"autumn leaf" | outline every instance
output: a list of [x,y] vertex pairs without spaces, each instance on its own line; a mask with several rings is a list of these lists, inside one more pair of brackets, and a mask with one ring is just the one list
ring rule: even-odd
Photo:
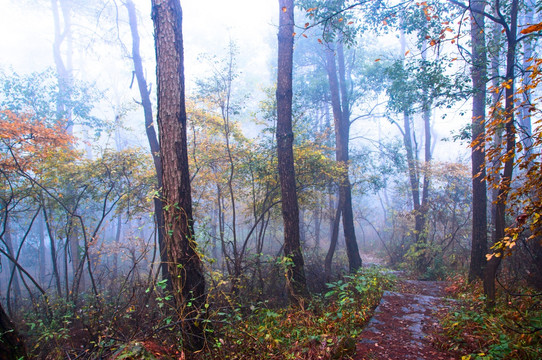
[[287,12],[287,8],[286,7],[282,7],[282,11],[285,12]]
[[541,31],[542,29],[542,23],[538,23],[530,26],[522,30],[521,31],[522,34],[529,34],[535,32]]

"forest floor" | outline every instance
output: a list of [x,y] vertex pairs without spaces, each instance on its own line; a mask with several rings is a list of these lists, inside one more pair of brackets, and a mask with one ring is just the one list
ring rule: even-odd
[[439,335],[442,331],[438,320],[449,311],[454,301],[445,297],[447,283],[442,281],[425,281],[406,279],[405,273],[399,272],[397,291],[385,291],[379,305],[376,309],[374,315],[362,333],[357,346],[355,360],[403,360],[409,359],[422,360],[426,359],[439,360],[460,358],[455,354],[449,353],[437,347]]

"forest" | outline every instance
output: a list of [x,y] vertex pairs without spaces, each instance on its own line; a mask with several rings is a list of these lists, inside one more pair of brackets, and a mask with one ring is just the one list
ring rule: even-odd
[[[542,32],[542,0],[199,0],[1,0],[0,113],[0,360],[43,359],[462,359],[542,359],[542,56],[539,49]],[[415,327],[412,313],[400,318],[394,311],[405,311],[421,305],[423,314]]]

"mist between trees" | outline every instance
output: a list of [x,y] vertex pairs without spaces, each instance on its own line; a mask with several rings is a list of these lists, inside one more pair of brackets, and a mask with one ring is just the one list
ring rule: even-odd
[[[452,275],[464,274],[470,283],[483,282],[486,309],[493,309],[502,295],[542,288],[540,233],[541,194],[540,69],[540,4],[533,0],[488,1],[349,1],[281,0],[273,4],[272,25],[251,36],[262,40],[247,43],[223,32],[214,30],[212,22],[194,31],[182,25],[192,11],[183,14],[178,0],[126,1],[53,0],[49,2],[26,2],[17,6],[49,18],[50,60],[29,74],[17,69],[17,60],[2,64],[0,75],[0,262],[0,337],[0,359],[37,358],[114,358],[135,349],[125,344],[160,338],[160,351],[183,356],[225,356],[227,324],[235,324],[254,309],[304,308],[333,284],[374,264],[408,271],[423,279],[443,280]],[[539,295],[528,295],[540,311]],[[33,43],[23,44],[31,55]],[[195,48],[207,50],[194,57]]]

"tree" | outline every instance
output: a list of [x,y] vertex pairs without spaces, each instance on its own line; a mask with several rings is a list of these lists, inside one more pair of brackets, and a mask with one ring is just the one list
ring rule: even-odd
[[486,104],[487,60],[485,45],[485,37],[484,16],[480,13],[484,11],[485,5],[484,1],[472,1],[471,8],[472,69],[471,71],[473,91],[472,118],[472,150],[471,154],[472,164],[472,195],[473,217],[472,232],[471,255],[469,271],[469,280],[482,279],[485,266],[487,249],[487,192],[485,179],[486,175],[485,164],[485,108]]
[[160,156],[162,160],[162,170],[165,240],[168,253],[169,267],[176,306],[182,319],[183,346],[190,350],[200,350],[205,343],[203,324],[198,318],[201,314],[206,299],[203,269],[194,234],[194,220],[192,216],[192,204],[187,149],[187,121],[185,103],[184,62],[182,26],[182,10],[179,0],[152,0],[152,17],[154,25],[157,69],[158,95],[158,118],[160,141]]
[[[345,68],[344,52],[342,43],[337,42],[337,55],[330,49],[327,50],[326,59],[326,67],[328,75],[335,131],[336,151],[336,160],[344,170],[344,172],[339,181],[339,197],[333,230],[334,236],[337,232],[338,218],[342,214],[345,241],[349,263],[349,269],[351,273],[356,272],[362,265],[355,233],[354,220],[352,206],[352,200],[351,185],[349,177],[349,158],[350,116],[352,104],[351,94],[348,93],[346,81]],[[336,56],[338,60],[338,72],[335,58]]]
[[160,252],[162,277],[169,280],[167,284],[168,288],[171,288],[171,278],[168,271],[167,258],[167,252],[164,240],[164,224],[163,205],[161,197],[162,181],[161,175],[162,173],[162,161],[159,155],[160,147],[154,125],[153,112],[152,105],[146,79],[144,75],[142,59],[140,53],[140,40],[137,21],[136,10],[133,1],[129,0],[125,3],[128,13],[132,39],[132,59],[136,78],[141,99],[141,105],[144,111],[145,129],[151,152],[156,173],[157,183],[157,196],[153,198],[156,223],[158,234],[158,240]]
[[276,133],[279,177],[281,186],[282,211],[284,226],[284,254],[286,258],[291,259],[291,264],[288,265],[287,279],[292,300],[299,302],[306,292],[306,282],[304,270],[304,262],[300,242],[299,219],[299,211],[296,188],[296,182],[294,165],[293,146],[294,135],[292,129],[292,98],[293,94],[292,85],[294,32],[294,9],[293,0],[279,0],[278,62],[277,89],[276,93],[277,101],[277,126]]

